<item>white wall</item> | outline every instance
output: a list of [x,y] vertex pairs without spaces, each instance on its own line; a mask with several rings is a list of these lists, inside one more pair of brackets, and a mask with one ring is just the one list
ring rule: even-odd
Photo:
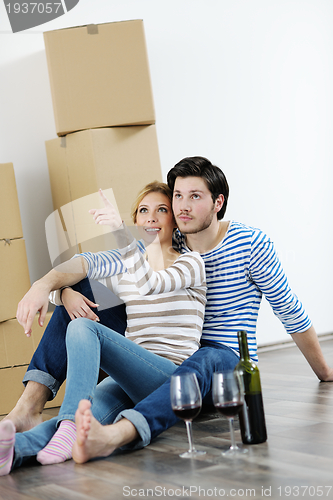
[[[231,197],[226,216],[262,228],[274,239],[293,288],[305,304],[319,333],[333,332],[332,297],[332,266],[331,249],[333,245],[331,218],[332,213],[333,101],[333,2],[329,0],[81,0],[73,10],[54,21],[24,32],[12,34],[3,3],[0,3],[0,163],[14,162],[31,279],[36,280],[50,269],[44,230],[44,221],[52,211],[52,205],[44,141],[56,137],[42,33],[48,30],[78,25],[140,18],[144,20],[156,110],[160,154],[164,175],[182,156],[205,155],[225,171],[231,187]],[[279,322],[272,314],[269,306],[263,303],[258,328],[259,343],[268,343],[288,338]]]

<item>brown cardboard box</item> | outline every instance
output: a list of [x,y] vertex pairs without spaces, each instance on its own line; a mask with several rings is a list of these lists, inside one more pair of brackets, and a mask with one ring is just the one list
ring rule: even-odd
[[44,38],[57,134],[61,136],[75,131],[103,127],[155,123],[155,115],[144,29],[142,20],[127,21],[76,27],[44,32]]
[[0,368],[17,366],[29,364],[33,354],[37,347],[45,329],[53,313],[47,312],[43,327],[38,326],[38,316],[35,317],[32,327],[32,334],[29,338],[24,334],[23,327],[18,323],[17,319],[8,320],[0,323]]
[[[89,205],[90,199],[84,200],[80,199],[97,193],[100,188],[113,191],[114,199],[123,220],[130,226],[132,222],[130,214],[132,205],[140,189],[150,182],[156,180],[161,182],[162,178],[155,125],[143,126],[121,127],[86,130],[45,142],[51,183],[52,196],[55,213],[51,214],[46,224],[47,237],[51,262],[55,265],[57,255],[64,255],[62,261],[80,251],[98,251],[113,247],[109,240],[113,237],[103,228],[94,224],[87,208],[97,208]],[[83,225],[89,227],[91,238],[80,236]],[[50,244],[50,233],[57,235],[57,242]],[[69,254],[74,245],[79,245]],[[113,195],[107,191],[110,199]],[[78,217],[81,212],[85,217]],[[53,229],[49,230],[49,224]],[[76,201],[71,205],[67,204]]]
[[30,287],[30,282],[27,258],[26,253],[25,242],[23,238],[6,241],[0,241],[0,274],[1,278],[0,297],[0,321],[11,319],[16,317],[17,305]]
[[0,164],[0,211],[1,215],[0,222],[0,239],[14,239],[23,237],[23,233],[16,185],[14,169],[12,163],[7,163],[3,164]]
[[[0,415],[6,415],[12,410],[23,392],[24,385],[21,383],[27,369],[27,365],[23,366],[19,366],[8,368],[4,368],[0,369],[0,389],[1,393],[0,404]],[[53,400],[46,403],[45,408],[53,408],[61,406],[65,391],[65,384],[63,384],[60,389],[57,395]]]
[[[32,356],[38,345],[47,325],[51,318],[52,312],[47,312],[43,327],[39,327],[37,315],[35,318],[32,327],[32,334],[29,339],[25,336],[21,325],[14,319],[0,323],[0,389],[0,415],[4,415],[9,413],[15,405],[22,393],[24,388],[22,380]],[[54,400],[47,402],[45,408],[52,408],[61,406],[65,391],[65,384],[63,384]]]

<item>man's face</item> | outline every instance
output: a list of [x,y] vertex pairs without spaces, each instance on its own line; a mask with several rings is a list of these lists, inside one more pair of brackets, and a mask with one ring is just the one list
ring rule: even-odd
[[201,177],[177,177],[175,181],[172,206],[176,222],[179,229],[183,234],[192,234],[200,232],[208,228],[211,224],[217,212],[221,206],[221,197],[223,202],[223,198],[222,194],[214,204],[211,194],[205,182]]

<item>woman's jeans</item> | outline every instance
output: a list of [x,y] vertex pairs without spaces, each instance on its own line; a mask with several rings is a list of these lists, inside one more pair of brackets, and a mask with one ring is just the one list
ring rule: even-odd
[[[16,435],[15,452],[13,468],[20,466],[24,461],[36,455],[48,442],[62,420],[75,420],[75,413],[81,399],[89,399],[92,403],[92,411],[96,419],[103,424],[112,423],[121,410],[132,407],[152,392],[170,377],[177,367],[172,361],[152,353],[116,332],[96,322],[83,318],[79,318],[70,323],[67,330],[66,341],[68,357],[67,382],[64,400],[57,417],[46,423],[41,424],[30,431]],[[109,376],[96,389],[100,366]]]
[[[50,388],[54,398],[58,389],[66,378],[67,358],[65,340],[66,332],[70,319],[64,307],[57,307],[45,331],[42,339],[35,353],[24,378],[24,382],[31,380],[41,383]],[[141,437],[141,443],[136,443],[137,447],[146,445],[155,437],[176,423],[177,419],[171,409],[169,391],[169,381],[166,381],[163,385],[129,411],[123,414],[135,425]],[[175,374],[190,371],[196,373],[203,398],[204,403],[211,404],[211,393],[212,375],[214,371],[221,371],[233,368],[239,360],[236,354],[229,348],[221,344],[206,341],[202,341],[202,347],[186,360],[176,369]],[[126,315],[124,305],[96,312],[100,319],[100,323],[118,332],[123,334],[126,328]],[[90,287],[89,280],[85,279],[73,287],[92,301],[99,303],[102,301],[95,299]],[[95,397],[96,400],[103,389],[103,385],[99,384]],[[105,379],[101,384],[107,384],[109,379]]]

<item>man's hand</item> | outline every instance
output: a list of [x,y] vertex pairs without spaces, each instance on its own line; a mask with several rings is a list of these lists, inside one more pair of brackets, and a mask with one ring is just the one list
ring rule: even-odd
[[112,231],[117,230],[122,224],[122,220],[117,210],[106,197],[100,188],[99,192],[104,204],[104,208],[100,209],[92,209],[88,211],[93,217],[97,225],[98,224],[105,225],[109,225]]
[[329,368],[329,371],[326,377],[322,379],[322,381],[327,382],[333,382],[333,369],[331,368]]
[[81,293],[77,292],[70,288],[65,288],[62,292],[61,296],[61,300],[69,315],[72,320],[82,317],[95,321],[99,321],[98,316],[93,312],[91,308],[96,308],[99,306],[88,299],[83,295]]
[[30,289],[19,303],[17,310],[16,317],[19,323],[23,326],[25,334],[30,337],[32,332],[31,327],[36,314],[39,312],[39,325],[43,326],[46,314],[48,309],[49,299],[48,299],[50,291],[48,287],[44,284],[36,281]]

